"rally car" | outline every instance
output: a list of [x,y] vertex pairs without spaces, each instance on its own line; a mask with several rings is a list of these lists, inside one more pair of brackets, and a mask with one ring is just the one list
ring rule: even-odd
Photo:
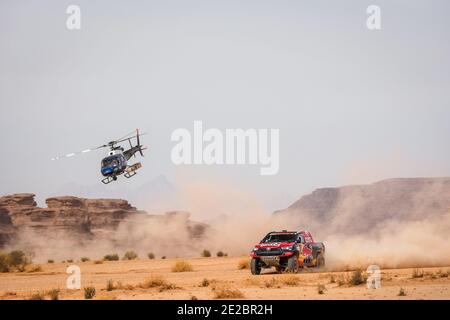
[[312,267],[320,268],[325,266],[325,247],[323,243],[314,241],[309,231],[288,231],[284,230],[279,232],[274,231],[267,234],[253,249],[250,254],[251,258],[251,273],[255,275],[260,275],[261,269],[275,267],[278,272],[285,271],[295,273],[301,268]]

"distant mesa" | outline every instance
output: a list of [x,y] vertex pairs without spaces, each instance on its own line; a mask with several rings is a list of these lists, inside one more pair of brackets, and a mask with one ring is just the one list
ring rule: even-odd
[[320,188],[307,195],[303,196],[287,208],[274,212],[278,216],[289,216],[291,221],[300,225],[314,226],[320,229],[323,234],[335,233],[352,234],[362,234],[374,229],[388,221],[417,221],[450,213],[450,178],[446,177],[438,178],[403,178],[389,179],[366,185],[354,185],[332,188]]

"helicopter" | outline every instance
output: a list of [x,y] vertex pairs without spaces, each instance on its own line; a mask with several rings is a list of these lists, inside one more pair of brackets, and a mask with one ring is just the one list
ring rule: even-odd
[[[137,162],[133,164],[127,164],[131,157],[136,157],[136,153],[139,153],[142,157],[144,156],[143,151],[147,149],[147,147],[143,147],[140,143],[140,137],[146,133],[140,134],[138,129],[135,130],[116,140],[111,141],[106,144],[97,147],[86,149],[85,150],[51,158],[52,161],[64,158],[69,158],[79,154],[83,154],[95,150],[103,148],[109,148],[108,156],[104,157],[101,161],[101,173],[104,178],[100,181],[105,185],[117,180],[117,177],[123,174],[128,179],[136,175],[138,169],[142,167],[141,163]],[[126,149],[118,144],[128,141],[130,148]],[[136,143],[133,147],[132,140],[136,138]]]

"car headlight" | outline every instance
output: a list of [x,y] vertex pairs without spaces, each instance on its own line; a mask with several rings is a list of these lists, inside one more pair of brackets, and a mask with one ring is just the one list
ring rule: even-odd
[[295,247],[293,244],[292,246],[284,247],[283,248],[284,251],[290,251],[294,250],[294,246]]
[[258,250],[258,248],[253,248],[252,251],[254,252]]

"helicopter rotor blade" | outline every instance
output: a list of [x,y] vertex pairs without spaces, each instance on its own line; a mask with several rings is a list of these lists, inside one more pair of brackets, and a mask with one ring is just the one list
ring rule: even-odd
[[[113,140],[114,144],[126,141],[130,139],[137,138],[137,135],[133,135],[133,136],[128,137],[121,140],[114,141]],[[139,133],[139,136],[142,136],[148,134],[146,133]]]
[[70,158],[75,156],[78,155],[90,152],[104,147],[105,146],[100,146],[98,147],[92,148],[81,150],[83,151],[74,152],[59,156],[58,156],[51,158],[52,161],[59,160],[65,158]]
[[124,139],[133,134],[135,132],[134,130],[121,137],[115,140],[115,141],[119,141]]
[[[139,137],[146,134],[147,133],[144,133],[140,134],[138,129],[137,129],[130,132],[116,140],[114,140],[106,144],[92,148],[86,149],[81,151],[70,153],[64,155],[58,156],[51,158],[52,161],[57,160],[63,159],[64,158],[68,158],[81,154],[86,153],[102,148],[113,148],[115,144],[129,140],[130,146],[132,146],[131,141],[131,139],[136,138],[137,138],[137,145],[140,146],[140,141]],[[141,154],[142,156],[142,151],[140,150],[139,150]],[[131,137],[132,134],[136,134],[132,136]]]
[[117,139],[112,141],[105,145],[102,146],[106,147],[110,147],[116,144],[130,139],[134,137],[135,136],[130,136],[136,131],[132,131]]
[[113,144],[115,144],[119,142],[127,140],[128,137],[134,133],[134,131],[130,132],[123,136],[108,143],[108,145]]

